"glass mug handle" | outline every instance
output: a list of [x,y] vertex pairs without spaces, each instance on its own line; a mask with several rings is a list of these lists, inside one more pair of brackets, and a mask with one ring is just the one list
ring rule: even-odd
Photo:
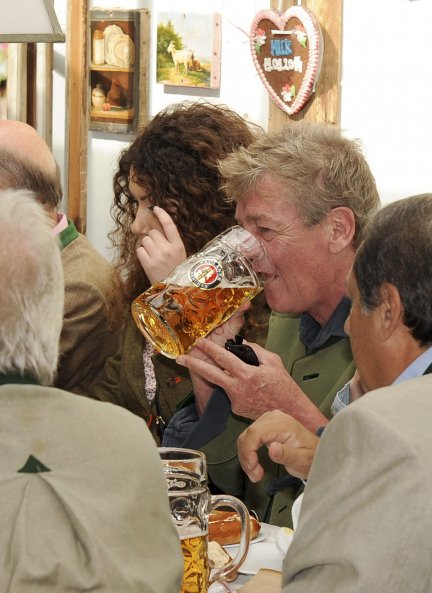
[[213,570],[209,581],[209,585],[216,581],[220,581],[236,572],[243,563],[248,553],[250,540],[250,520],[249,513],[245,505],[237,498],[227,495],[215,495],[211,497],[210,511],[223,506],[232,508],[239,514],[241,523],[241,535],[239,549],[234,559],[222,568]]

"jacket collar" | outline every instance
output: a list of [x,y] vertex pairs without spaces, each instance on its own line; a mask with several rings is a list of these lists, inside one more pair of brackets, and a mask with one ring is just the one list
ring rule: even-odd
[[69,220],[68,225],[64,230],[60,232],[58,236],[60,244],[60,248],[61,250],[71,243],[74,239],[78,238],[79,234],[73,222]]
[[344,325],[350,311],[351,306],[351,302],[349,298],[344,296],[325,325],[322,328],[317,321],[307,313],[301,314],[300,325],[300,340],[304,345],[308,354],[312,354],[323,347],[328,346],[342,338],[348,337],[344,330]]
[[0,385],[7,384],[29,384],[40,385],[40,382],[34,378],[28,375],[23,376],[10,374],[0,374]]

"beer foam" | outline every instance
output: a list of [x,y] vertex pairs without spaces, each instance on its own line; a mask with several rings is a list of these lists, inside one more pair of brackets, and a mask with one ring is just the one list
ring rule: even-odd
[[198,537],[207,537],[208,533],[208,531],[201,529],[198,525],[194,524],[195,525],[190,525],[186,527],[181,527],[180,540],[188,539]]
[[[218,286],[213,289],[203,289],[203,290],[238,289],[240,288],[245,289],[256,290],[256,286],[255,286],[250,282],[244,284],[240,282],[238,283],[234,283],[229,281],[225,278],[223,278]],[[182,282],[181,283],[177,283],[170,282],[169,288],[175,290],[184,288],[192,286],[189,278],[185,279],[181,278]]]

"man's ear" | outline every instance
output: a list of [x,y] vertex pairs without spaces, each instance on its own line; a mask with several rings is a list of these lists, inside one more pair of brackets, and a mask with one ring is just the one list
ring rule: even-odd
[[404,311],[399,292],[393,284],[388,283],[384,283],[380,289],[381,302],[378,306],[379,312],[379,319],[381,338],[383,341],[387,340],[394,335],[397,330],[403,325],[403,315]]
[[341,252],[352,243],[355,233],[355,219],[354,212],[348,207],[339,206],[334,208],[326,216],[329,232],[329,249],[332,254],[337,254]]

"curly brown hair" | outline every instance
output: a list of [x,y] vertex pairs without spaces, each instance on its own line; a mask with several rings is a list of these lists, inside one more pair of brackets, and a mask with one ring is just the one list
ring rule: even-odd
[[140,128],[133,143],[120,154],[118,169],[113,178],[114,198],[111,214],[116,226],[109,236],[118,253],[114,264],[117,274],[122,280],[123,297],[130,303],[136,296],[148,288],[149,284],[136,255],[136,239],[130,230],[138,207],[128,188],[130,174],[133,170],[134,181],[145,189],[153,206],[157,205],[165,209],[172,217],[177,227],[189,256],[199,250],[213,237],[235,223],[235,205],[227,201],[217,163],[240,146],[247,146],[259,136],[261,129],[250,123],[224,105],[216,105],[205,102],[193,102],[186,101],[169,106],[161,111],[145,126]]

